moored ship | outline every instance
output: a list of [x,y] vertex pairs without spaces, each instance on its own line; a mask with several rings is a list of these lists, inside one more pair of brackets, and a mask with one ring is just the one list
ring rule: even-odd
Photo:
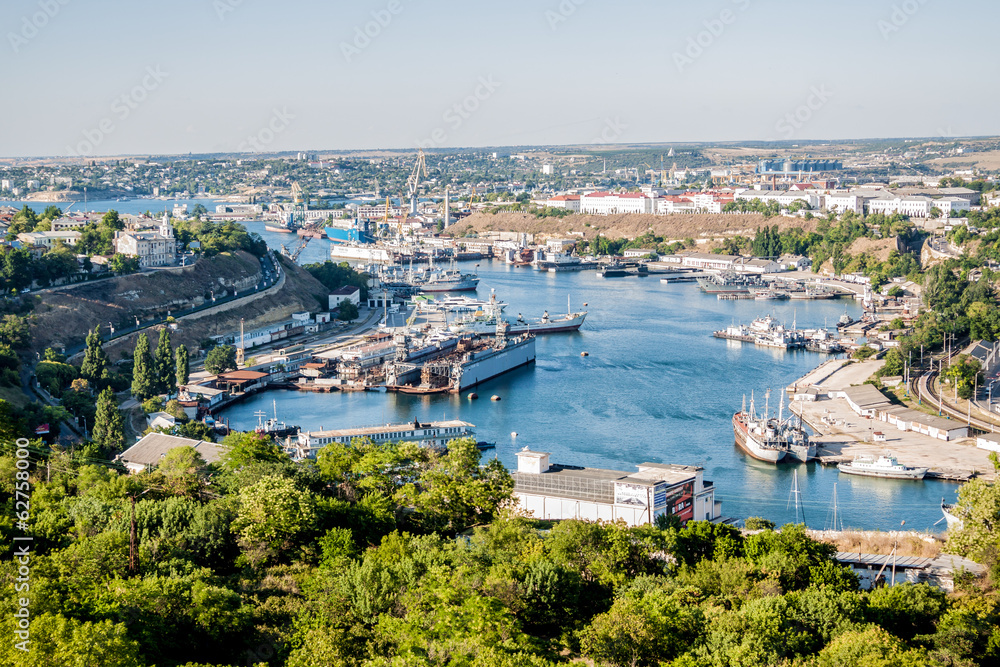
[[698,277],[697,281],[702,291],[709,294],[742,293],[749,293],[753,290],[760,290],[768,287],[766,283],[757,276],[740,274],[733,272],[726,272],[721,274],[708,277]]
[[770,417],[766,402],[764,415],[757,415],[755,407],[755,401],[751,395],[750,410],[746,410],[745,399],[743,408],[733,416],[733,425],[736,444],[753,458],[770,463],[776,463],[789,458],[803,463],[815,457],[815,445],[811,442],[799,419],[793,415],[786,419],[783,418],[783,399],[777,417]]
[[514,319],[505,318],[501,312],[502,307],[495,301],[495,295],[491,295],[490,303],[483,309],[459,317],[449,325],[449,329],[456,333],[487,335],[496,330],[497,325],[502,322],[507,325],[511,334],[520,334],[524,333],[539,334],[578,331],[586,319],[587,311],[572,312],[569,307],[566,315],[551,318],[546,310],[540,319],[526,319],[519,315]]
[[888,454],[884,454],[877,457],[866,455],[857,456],[853,461],[838,464],[838,469],[845,474],[896,479],[908,479],[919,480],[923,479],[929,469],[925,467],[911,467],[900,464],[896,458]]

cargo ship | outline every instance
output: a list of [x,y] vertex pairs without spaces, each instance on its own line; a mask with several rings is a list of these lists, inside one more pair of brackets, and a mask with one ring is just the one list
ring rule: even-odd
[[[496,336],[491,338],[465,338],[459,341],[454,353],[428,361],[422,367],[410,365],[392,364],[386,369],[386,390],[409,394],[430,394],[457,393],[519,367],[534,362],[536,358],[535,337],[529,334],[511,337],[507,326],[501,326],[496,328]],[[416,374],[419,369],[419,385],[409,385],[401,381]]]
[[535,345],[535,337],[529,334],[508,338],[505,331],[503,335],[498,335],[491,346],[467,352],[453,368],[453,392],[459,392],[519,367],[534,362],[536,358]]
[[[802,426],[801,420],[792,415],[787,419],[783,419],[783,398],[776,418],[770,417],[766,401],[764,415],[757,415],[755,407],[755,402],[752,395],[748,412],[744,401],[743,409],[733,415],[733,425],[736,444],[753,458],[770,463],[777,463],[786,459],[804,462],[815,457],[815,446]],[[765,394],[768,400],[770,391]]]

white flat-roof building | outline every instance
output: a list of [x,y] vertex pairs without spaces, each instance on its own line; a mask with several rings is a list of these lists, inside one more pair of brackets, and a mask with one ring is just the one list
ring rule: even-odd
[[576,212],[580,212],[581,200],[581,195],[559,195],[551,198],[546,201],[546,205],[553,208],[564,208]]
[[715,501],[713,483],[703,479],[703,467],[650,463],[637,465],[638,471],[631,473],[620,471],[550,464],[550,453],[530,451],[526,448],[517,453],[519,467],[512,474],[515,484],[513,493],[521,508],[538,519],[553,520],[577,519],[592,521],[624,521],[629,527],[654,523],[658,516],[670,514],[677,516],[681,521],[698,520],[714,521],[721,518],[721,504]]
[[653,199],[642,193],[624,193],[596,192],[581,196],[580,212],[587,214],[608,215],[630,213],[653,213]]
[[75,231],[44,231],[40,232],[27,232],[18,234],[17,238],[22,244],[49,249],[55,247],[58,243],[62,243],[66,245],[73,246],[79,241],[82,233]]
[[289,446],[289,452],[295,459],[315,458],[317,451],[326,445],[335,442],[348,445],[356,438],[368,438],[375,442],[398,442],[402,441],[415,442],[425,447],[444,448],[449,441],[460,438],[475,437],[474,424],[456,420],[426,422],[422,423],[416,420],[406,424],[391,424],[343,429],[299,432],[295,443]]

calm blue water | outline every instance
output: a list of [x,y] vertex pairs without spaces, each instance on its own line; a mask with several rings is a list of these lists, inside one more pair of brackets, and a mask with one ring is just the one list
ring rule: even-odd
[[[533,316],[564,312],[568,295],[577,309],[587,302],[588,318],[580,332],[538,338],[537,364],[514,371],[478,387],[478,402],[455,396],[419,397],[393,394],[268,392],[232,408],[225,414],[235,427],[250,428],[256,421],[252,414],[277,400],[279,417],[307,429],[335,428],[418,419],[460,418],[476,425],[478,438],[498,442],[494,455],[511,468],[516,465],[515,452],[525,446],[552,453],[553,462],[626,470],[646,461],[703,465],[708,479],[714,481],[726,516],[762,515],[779,523],[794,520],[794,509],[788,509],[793,470],[797,470],[807,524],[816,528],[826,527],[834,483],[838,484],[839,507],[847,527],[893,530],[905,519],[907,529],[941,530],[940,498],[953,498],[957,485],[934,481],[912,482],[846,477],[816,464],[773,467],[744,456],[734,445],[730,419],[746,394],[772,388],[776,400],[782,389],[825,359],[814,353],[774,351],[712,338],[708,335],[735,320],[746,322],[767,312],[803,327],[833,325],[846,308],[852,316],[860,311],[854,301],[774,302],[724,301],[702,294],[694,284],[662,285],[656,277],[604,279],[592,272],[544,274],[495,262],[481,262],[479,296],[488,295],[492,287],[509,304],[508,311]],[[300,261],[322,261],[327,241],[312,241]],[[492,393],[503,397],[499,403],[487,400]]]

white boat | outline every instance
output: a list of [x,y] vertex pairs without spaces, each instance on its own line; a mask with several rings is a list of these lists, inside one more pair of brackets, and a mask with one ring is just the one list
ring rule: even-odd
[[865,476],[900,479],[911,479],[918,480],[923,479],[928,471],[928,467],[911,467],[900,464],[894,456],[884,454],[877,457],[866,455],[860,455],[850,462],[844,462],[837,466],[842,473]]
[[946,504],[944,498],[942,498],[941,505],[941,509],[949,531],[952,530],[961,530],[964,526],[964,522],[957,516],[956,512],[959,508],[955,505]]

